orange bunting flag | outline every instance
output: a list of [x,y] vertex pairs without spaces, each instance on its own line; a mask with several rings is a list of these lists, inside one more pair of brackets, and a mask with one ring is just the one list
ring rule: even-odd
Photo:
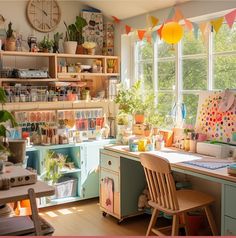
[[161,26],[157,31],[160,38],[161,40],[162,38],[162,30],[164,26],[164,24],[161,25]]
[[146,32],[146,30],[137,30],[138,34],[138,37],[141,41],[143,39]]
[[208,23],[207,22],[203,22],[199,24],[199,27],[203,36],[204,35],[207,33],[208,27]]
[[193,27],[193,24],[191,23],[192,22],[187,19],[184,19],[185,23],[185,25],[189,31],[192,31]]
[[118,24],[118,22],[119,24],[121,20],[114,16],[111,17],[115,20],[113,21]]
[[175,14],[173,18],[173,21],[179,22],[180,20],[184,19],[184,16],[182,12],[179,8],[175,8]]
[[229,27],[232,28],[233,25],[236,18],[236,9],[231,12],[225,15],[225,19]]
[[160,20],[153,16],[150,16],[152,27],[152,28],[156,26],[157,26],[157,25],[159,21]]
[[212,25],[216,33],[218,33],[219,30],[223,23],[224,19],[224,17],[222,17],[211,21],[211,25]]
[[131,31],[131,27],[127,25],[125,25],[126,32],[127,36]]

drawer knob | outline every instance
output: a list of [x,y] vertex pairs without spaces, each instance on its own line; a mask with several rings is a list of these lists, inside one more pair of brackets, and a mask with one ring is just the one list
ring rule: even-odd
[[108,165],[111,165],[112,164],[111,161],[108,161]]

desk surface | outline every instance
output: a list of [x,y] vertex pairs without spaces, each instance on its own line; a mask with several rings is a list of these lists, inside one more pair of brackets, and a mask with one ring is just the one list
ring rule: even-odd
[[33,188],[37,197],[39,197],[50,196],[54,194],[54,188],[51,186],[50,186],[44,182],[40,181],[38,181],[34,184],[28,185],[23,186],[13,187],[8,190],[1,190],[0,193],[0,204],[4,204],[6,203],[13,202],[25,199],[28,199],[28,190],[29,188]]
[[[229,175],[227,171],[227,168],[222,168],[213,170],[199,167],[198,166],[190,165],[183,163],[188,161],[195,160],[207,161],[218,162],[232,162],[234,161],[226,160],[222,160],[216,159],[213,157],[201,155],[199,154],[182,151],[179,150],[175,148],[166,148],[163,150],[159,151],[145,152],[148,153],[154,154],[156,155],[169,160],[172,170],[179,169],[201,174],[220,179],[222,179],[233,182],[236,182],[236,177],[234,176]],[[105,146],[105,150],[116,152],[124,156],[129,156],[135,159],[135,160],[139,160],[139,154],[142,152],[130,152],[128,148],[128,146]]]

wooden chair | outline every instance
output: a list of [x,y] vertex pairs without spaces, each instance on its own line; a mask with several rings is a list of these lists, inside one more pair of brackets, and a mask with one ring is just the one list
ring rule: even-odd
[[180,223],[179,225],[180,216],[182,216],[185,230],[187,235],[189,235],[189,230],[187,216],[187,212],[189,212],[200,208],[204,209],[211,229],[213,235],[218,235],[218,233],[215,222],[211,213],[209,205],[213,203],[214,199],[210,196],[201,192],[193,190],[176,190],[174,180],[172,175],[169,161],[163,158],[158,157],[155,155],[144,153],[140,154],[141,163],[144,168],[145,173],[148,186],[150,193],[151,199],[148,204],[153,208],[153,211],[146,235],[149,236],[151,232],[157,235],[166,235],[160,231],[165,231],[166,227],[157,229],[156,230],[155,226],[159,211],[161,211],[173,216],[173,220],[171,232],[171,236],[177,236],[179,233]]
[[32,216],[21,216],[2,218],[0,220],[0,236],[23,236],[27,235],[34,236],[41,236],[43,235],[48,236],[53,234],[54,230],[52,226],[39,216],[36,202],[36,198],[34,190],[31,187],[28,191],[28,195],[29,197],[32,214]]

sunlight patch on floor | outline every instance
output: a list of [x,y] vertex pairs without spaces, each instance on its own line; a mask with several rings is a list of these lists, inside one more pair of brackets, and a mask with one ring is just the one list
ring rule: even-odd
[[68,209],[58,209],[60,210],[56,210],[63,215],[72,214],[73,212]]

